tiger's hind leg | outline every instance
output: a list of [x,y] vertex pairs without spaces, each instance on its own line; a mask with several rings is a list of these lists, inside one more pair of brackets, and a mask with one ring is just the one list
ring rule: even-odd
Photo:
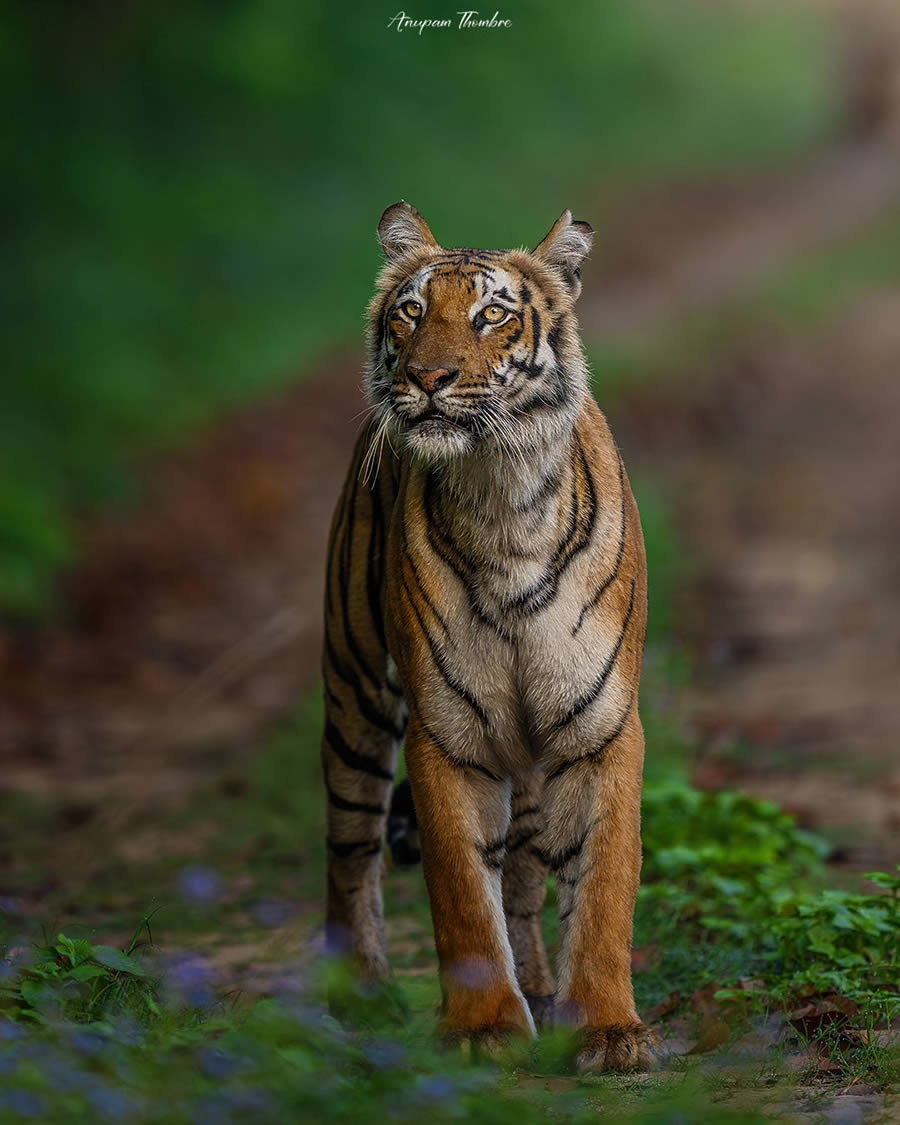
[[386,530],[394,497],[393,479],[383,466],[372,478],[361,471],[373,437],[368,429],[360,436],[332,525],[326,585],[323,671],[325,686],[325,725],[322,743],[322,761],[327,800],[327,926],[331,945],[351,955],[363,977],[378,980],[388,976],[382,901],[383,852],[392,781],[401,739],[405,730],[407,710],[396,669],[388,653],[383,616]]
[[328,692],[326,699],[326,720],[322,748],[322,760],[327,796],[327,927],[330,947],[350,955],[364,978],[384,979],[388,974],[382,903],[383,852],[393,776],[406,714],[401,698],[379,700],[379,711],[371,701],[366,704],[369,717],[363,714],[353,693]]
[[535,769],[516,784],[512,795],[510,823],[506,839],[506,853],[503,872],[503,902],[509,938],[514,955],[517,979],[537,1025],[546,1028],[553,1023],[555,985],[548,961],[542,930],[542,911],[547,889],[548,867],[542,844],[544,817],[542,806],[544,782],[542,771]]

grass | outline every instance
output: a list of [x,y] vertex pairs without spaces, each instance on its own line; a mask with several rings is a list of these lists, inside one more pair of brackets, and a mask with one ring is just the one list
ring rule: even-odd
[[818,19],[771,7],[763,20],[747,6],[574,1],[564,19],[534,0],[519,4],[508,33],[396,34],[374,10],[338,20],[322,4],[275,0],[256,5],[187,3],[174,10],[154,5],[65,7],[48,0],[6,6],[0,19],[1,89],[11,107],[3,148],[5,352],[4,405],[0,421],[0,610],[24,615],[52,611],[55,575],[77,555],[76,515],[87,509],[133,502],[135,453],[181,439],[227,407],[273,391],[338,342],[359,339],[360,317],[379,260],[373,230],[381,208],[400,197],[414,201],[446,240],[508,245],[537,241],[564,205],[579,206],[601,225],[605,198],[639,180],[775,163],[815,145],[835,123],[830,46]]

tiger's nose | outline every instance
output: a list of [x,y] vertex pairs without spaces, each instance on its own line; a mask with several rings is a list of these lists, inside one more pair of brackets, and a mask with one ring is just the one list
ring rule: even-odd
[[436,392],[453,383],[459,377],[459,370],[443,368],[433,369],[426,369],[408,364],[406,370],[409,379],[413,382],[428,395],[432,395]]

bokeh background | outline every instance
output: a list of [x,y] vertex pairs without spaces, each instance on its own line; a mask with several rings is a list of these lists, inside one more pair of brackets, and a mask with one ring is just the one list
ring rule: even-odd
[[[596,228],[596,250],[585,277],[581,324],[597,387],[638,488],[650,556],[652,604],[644,710],[649,733],[648,775],[772,798],[829,841],[835,877],[897,862],[900,831],[900,570],[900,17],[891,2],[571,0],[564,8],[522,0],[503,9],[511,29],[395,31],[388,10],[275,0],[164,3],[35,0],[4,5],[1,26],[4,359],[0,405],[0,774],[6,929],[45,920],[113,928],[164,901],[171,944],[213,947],[225,980],[269,979],[285,945],[261,953],[249,901],[275,903],[269,922],[316,918],[323,883],[316,704],[324,536],[362,410],[362,315],[380,259],[373,229],[384,206],[400,198],[414,202],[446,245],[535,245],[566,205]],[[416,882],[401,883],[394,940],[407,943],[404,898],[422,905]],[[198,898],[221,912],[191,913]]]

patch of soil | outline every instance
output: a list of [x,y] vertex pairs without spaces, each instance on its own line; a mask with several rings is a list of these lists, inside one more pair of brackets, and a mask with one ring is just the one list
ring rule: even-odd
[[690,694],[690,710],[708,754],[698,765],[697,782],[713,787],[734,783],[786,805],[809,827],[832,829],[849,842],[849,858],[863,867],[900,860],[900,761],[897,741],[900,724],[900,454],[897,424],[900,410],[900,292],[871,295],[820,334],[741,344],[701,389],[657,384],[625,397],[622,428],[643,446],[635,458],[644,470],[666,474],[677,513],[677,529],[694,564],[681,605],[679,630],[698,660],[698,674]]
[[145,499],[134,511],[85,525],[80,565],[64,579],[62,616],[40,627],[0,627],[0,772],[3,787],[90,803],[110,796],[137,802],[181,793],[195,781],[222,769],[234,754],[246,756],[247,746],[267,723],[289,710],[318,677],[324,564],[328,526],[360,421],[361,360],[353,354],[332,361],[277,398],[237,414],[184,450],[147,465]]

